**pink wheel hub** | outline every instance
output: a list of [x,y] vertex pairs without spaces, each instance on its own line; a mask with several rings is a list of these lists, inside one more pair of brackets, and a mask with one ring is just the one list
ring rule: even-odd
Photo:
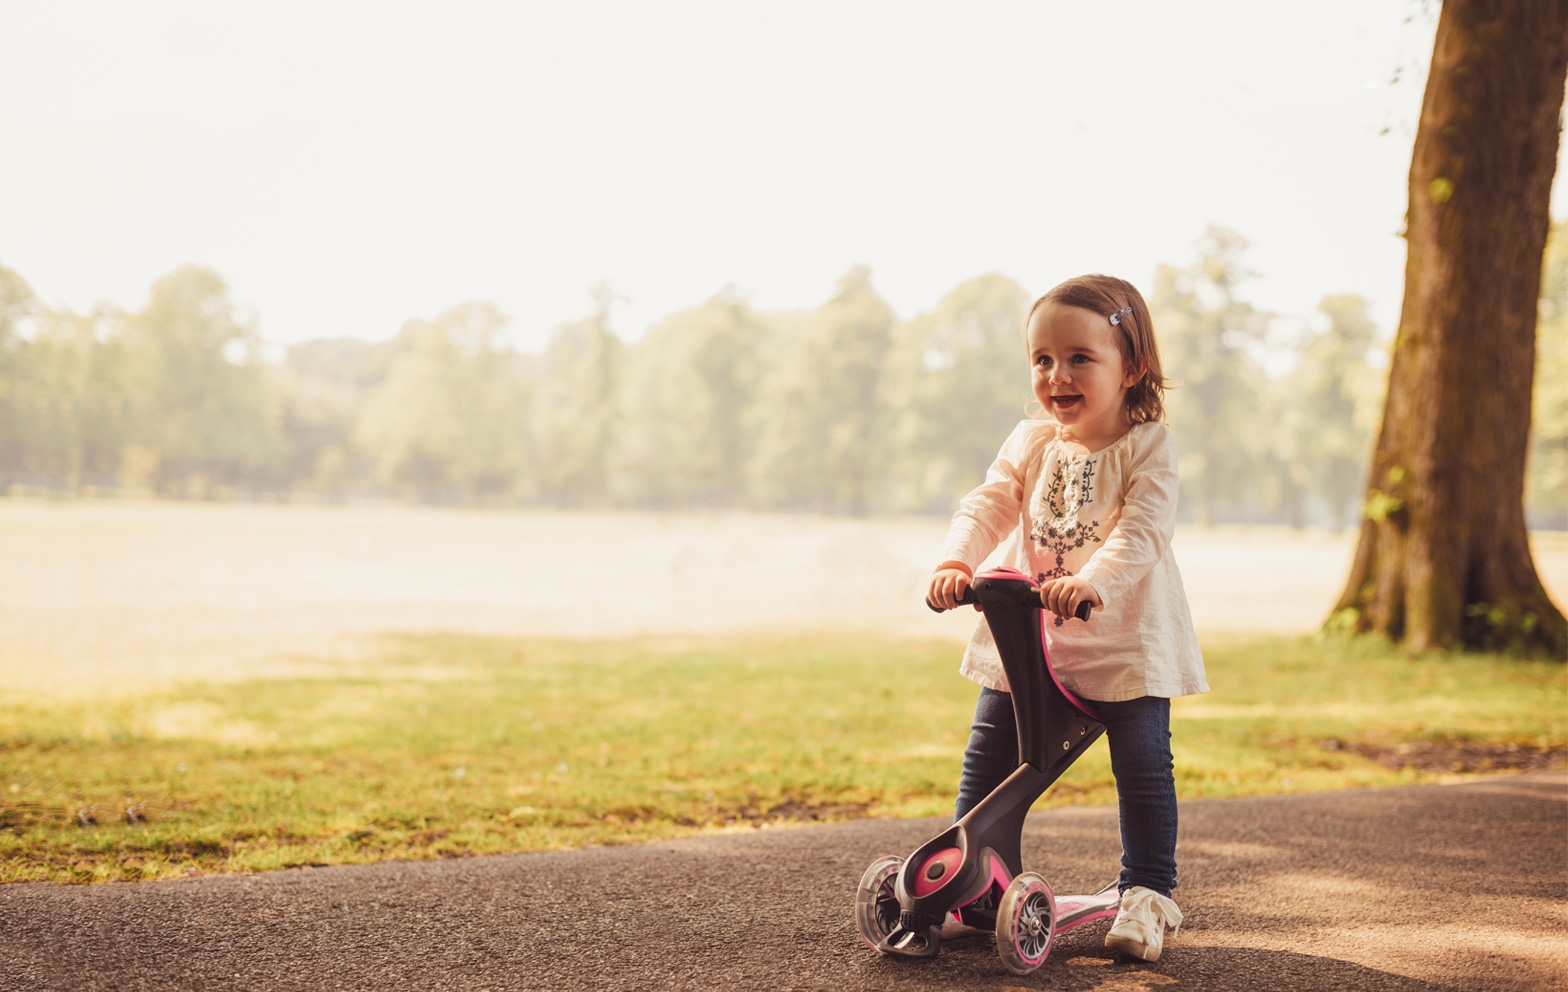
[[937,851],[928,857],[921,865],[915,876],[914,887],[916,897],[924,897],[939,889],[955,875],[963,859],[962,852],[956,846]]

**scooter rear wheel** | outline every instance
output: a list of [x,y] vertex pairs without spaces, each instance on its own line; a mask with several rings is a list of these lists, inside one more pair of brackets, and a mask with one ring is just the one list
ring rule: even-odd
[[1036,873],[1026,872],[1014,878],[1002,896],[996,917],[996,933],[998,953],[1009,970],[1019,975],[1031,973],[1044,963],[1054,939],[1056,923],[1056,910],[1054,896],[1043,878]]
[[857,926],[862,937],[873,950],[877,949],[878,945],[899,923],[900,907],[895,888],[898,873],[904,862],[903,857],[888,855],[873,862],[865,872],[857,889],[855,910]]

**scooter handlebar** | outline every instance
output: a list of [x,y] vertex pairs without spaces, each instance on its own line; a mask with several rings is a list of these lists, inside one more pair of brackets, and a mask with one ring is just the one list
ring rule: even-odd
[[[1094,605],[1088,600],[1083,600],[1078,606],[1074,614],[1077,619],[1084,621],[1088,621]],[[959,605],[978,605],[972,586],[965,589],[964,595],[959,601]],[[925,601],[927,606],[934,612],[944,612],[943,608],[934,603],[928,596]],[[1038,595],[1038,588],[1034,587],[1037,595]]]

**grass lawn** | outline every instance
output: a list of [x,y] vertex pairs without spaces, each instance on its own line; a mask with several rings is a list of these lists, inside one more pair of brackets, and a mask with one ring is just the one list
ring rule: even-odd
[[[950,809],[975,688],[956,674],[958,651],[951,642],[827,634],[570,641],[427,637],[387,640],[374,666],[355,665],[336,677],[185,686],[178,693],[42,705],[0,702],[0,880],[106,881],[630,842],[789,820],[945,815]],[[1568,737],[1568,670],[1560,664],[1471,655],[1410,657],[1372,643],[1278,638],[1211,639],[1205,646],[1213,693],[1176,702],[1173,732],[1179,791],[1185,799],[1407,784],[1508,765],[1561,764]],[[1113,803],[1114,788],[1103,743],[1069,772],[1041,804]]]

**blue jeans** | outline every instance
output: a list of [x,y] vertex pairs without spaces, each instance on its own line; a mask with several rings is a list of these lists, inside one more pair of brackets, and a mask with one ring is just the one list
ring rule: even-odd
[[[1169,699],[1158,697],[1142,697],[1118,702],[1092,702],[1106,726],[1113,774],[1116,782],[1123,853],[1119,889],[1140,885],[1169,897],[1176,884],[1175,848],[1178,822],[1169,729]],[[963,817],[1018,767],[1017,727],[1010,694],[983,687],[977,702],[972,731],[964,757],[954,819]]]

